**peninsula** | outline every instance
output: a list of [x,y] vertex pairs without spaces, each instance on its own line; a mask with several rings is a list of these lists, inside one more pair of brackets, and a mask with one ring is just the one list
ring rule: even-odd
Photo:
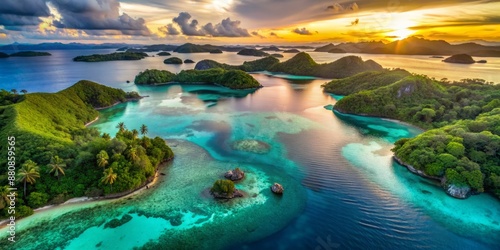
[[332,81],[324,85],[324,90],[330,93],[346,96],[335,104],[334,112],[390,118],[407,122],[429,130],[412,139],[401,139],[394,144],[395,159],[411,171],[422,176],[439,180],[444,190],[450,195],[457,198],[466,198],[472,194],[488,192],[500,198],[500,158],[497,153],[500,148],[500,85],[494,85],[479,79],[465,79],[459,82],[437,81],[421,75],[414,75],[402,69],[362,73],[348,78]]

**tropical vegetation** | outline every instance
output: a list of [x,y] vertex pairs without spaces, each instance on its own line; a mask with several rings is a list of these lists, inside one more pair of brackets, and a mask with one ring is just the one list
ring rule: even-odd
[[[16,208],[16,218],[31,215],[32,209],[49,204],[57,204],[73,197],[94,196],[125,192],[136,189],[153,177],[156,169],[159,165],[173,157],[173,152],[160,137],[150,138],[146,136],[148,129],[146,125],[129,131],[123,123],[113,139],[109,134],[102,134],[94,128],[87,128],[83,125],[99,116],[96,109],[135,98],[138,94],[111,88],[88,81],[80,81],[68,89],[55,93],[33,93],[23,95],[23,99],[16,102],[0,106],[0,137],[12,136],[16,137],[16,162],[19,163],[16,188],[20,191]],[[0,172],[0,188],[7,185],[7,171],[3,168]],[[1,99],[0,103],[4,103],[15,94],[8,94],[6,99]],[[1,209],[0,217],[7,216],[6,209]],[[0,145],[0,151],[6,152],[6,145]],[[1,158],[0,165],[6,165],[5,158]]]
[[233,89],[244,89],[259,88],[261,86],[252,76],[245,72],[240,70],[227,70],[220,68],[212,68],[214,69],[202,70],[184,70],[177,74],[177,75],[165,70],[149,69],[139,73],[135,78],[135,83],[141,85],[141,84],[152,85],[163,83],[185,83],[187,84],[192,83],[197,84],[201,83],[208,84],[215,84]]
[[366,72],[344,79],[332,81],[324,85],[325,91],[339,95],[347,95],[335,104],[334,110],[340,112],[398,119],[429,130],[411,139],[402,139],[396,142],[393,150],[398,160],[428,176],[441,179],[444,187],[452,186],[469,188],[472,193],[490,192],[500,198],[500,86],[480,79],[467,79],[451,82],[446,79],[438,80],[396,69],[377,72]]
[[107,61],[128,60],[139,60],[143,59],[149,55],[143,52],[114,52],[116,53],[106,54],[96,54],[85,56],[78,56],[74,58],[73,57],[73,61],[82,62],[98,62]]

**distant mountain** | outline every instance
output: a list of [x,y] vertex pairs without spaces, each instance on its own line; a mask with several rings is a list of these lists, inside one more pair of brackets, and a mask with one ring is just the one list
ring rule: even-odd
[[[95,49],[110,49],[124,47],[128,47],[139,46],[137,45],[129,45],[122,43],[118,44],[118,43],[91,44],[75,43],[71,43],[65,44],[57,42],[55,43],[51,43],[29,44],[25,44],[15,43],[7,45],[0,46],[0,50],[12,50],[16,51],[27,50],[74,50]],[[143,45],[138,45],[141,46]]]
[[318,48],[314,51],[323,52],[329,52],[335,49],[347,51],[345,52],[350,53],[384,54],[421,55],[441,55],[464,54],[468,54],[472,56],[493,57],[500,57],[500,46],[486,46],[475,43],[467,43],[454,45],[442,40],[430,40],[414,37],[410,37],[405,39],[385,44],[381,42],[342,43],[337,45],[329,44]]

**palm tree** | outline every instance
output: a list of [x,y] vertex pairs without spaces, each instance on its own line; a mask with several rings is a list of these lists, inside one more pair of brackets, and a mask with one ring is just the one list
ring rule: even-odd
[[47,165],[51,167],[49,173],[53,173],[54,171],[54,177],[55,175],[58,179],[59,182],[59,180],[60,174],[65,175],[64,169],[66,166],[63,159],[62,159],[58,156],[52,157],[51,162],[51,163]]
[[126,126],[125,126],[124,122],[119,122],[121,123],[118,123],[117,127],[119,130],[119,132],[122,132],[126,130]]
[[97,163],[99,167],[105,168],[106,165],[108,165],[109,156],[105,150],[101,150],[97,155]]
[[15,95],[19,92],[15,89],[11,89],[11,92]]
[[27,94],[28,91],[25,89],[24,89],[20,91],[22,92],[20,93]]
[[133,161],[134,162],[136,162],[138,160],[139,156],[138,157],[137,147],[133,146],[128,150],[128,155],[129,159]]
[[117,177],[117,174],[113,172],[113,167],[112,169],[111,167],[103,171],[104,176],[101,178],[101,182],[103,182],[105,184],[110,184],[111,190],[112,193],[112,184],[116,181]]
[[10,192],[10,186],[0,186],[0,209],[6,208],[4,207],[10,203],[10,202],[9,198],[7,196]]
[[138,130],[134,129],[130,132],[132,132],[132,135],[134,140],[138,137],[139,133]]
[[141,134],[144,136],[148,133],[148,127],[144,124],[143,124],[140,129]]
[[103,133],[102,138],[108,141],[111,140],[111,137],[109,133]]
[[24,182],[24,197],[26,197],[26,184],[27,182],[31,184],[35,183],[36,181],[35,179],[40,177],[39,169],[38,165],[34,162],[30,160],[28,160],[23,164],[21,168],[18,172],[18,178],[19,180]]

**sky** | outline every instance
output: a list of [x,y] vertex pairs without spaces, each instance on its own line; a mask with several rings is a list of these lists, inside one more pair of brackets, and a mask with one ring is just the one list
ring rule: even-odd
[[181,1],[159,0],[0,0],[0,44],[18,43],[39,43],[43,42],[122,43],[150,44],[157,43],[178,44],[186,42],[220,44],[312,44],[370,41],[383,41],[388,42],[414,36],[435,40],[442,39],[453,43],[471,41],[500,43],[500,1],[440,0],[359,0],[355,1],[311,0],[187,0]]

